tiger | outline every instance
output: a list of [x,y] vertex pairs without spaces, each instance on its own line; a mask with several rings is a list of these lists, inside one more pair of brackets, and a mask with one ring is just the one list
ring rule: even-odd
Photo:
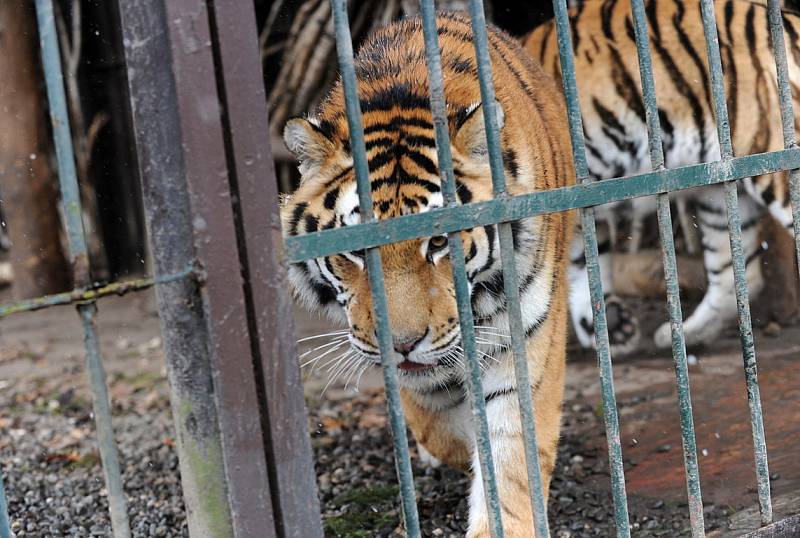
[[[648,140],[630,1],[602,0],[585,2],[569,13],[571,32],[590,176],[599,180],[650,171]],[[649,0],[645,5],[666,167],[670,168],[720,160],[720,146],[716,129],[700,3],[677,0]],[[761,153],[783,148],[775,63],[771,49],[766,1],[723,0],[714,2],[734,155]],[[695,205],[708,287],[701,302],[683,322],[686,345],[695,346],[713,341],[737,314],[734,281],[723,188],[719,185],[672,193],[672,198],[690,201]],[[760,260],[765,247],[758,238],[764,215],[769,214],[791,234],[793,224],[787,172],[780,172],[744,179],[738,183],[746,279],[751,296],[756,297],[764,285]],[[577,239],[571,247],[570,279],[572,286],[570,301],[572,322],[582,346],[593,345],[591,305],[581,244]],[[555,79],[562,79],[554,20],[534,29],[525,40],[525,48]],[[794,109],[797,113],[800,95],[800,15],[783,9],[783,23]],[[598,218],[612,220],[626,211],[655,213],[654,197],[598,207]],[[657,347],[671,346],[671,324],[663,323],[652,336]],[[604,269],[604,290],[614,293],[613,272]],[[606,240],[602,266],[609,267],[610,247]]]
[[[446,234],[380,246],[390,324],[405,416],[417,442],[420,456],[433,465],[443,463],[472,473],[467,537],[489,537],[489,523],[466,384],[467,376]],[[437,210],[445,205],[434,136],[422,25],[419,18],[409,18],[380,29],[366,39],[355,59],[375,218],[385,219]],[[530,537],[534,533],[517,391],[509,340],[509,327],[496,226],[469,227],[461,232],[471,303],[476,326],[483,388],[505,532],[508,537]],[[567,281],[568,247],[574,225],[570,211],[522,219],[513,224],[514,252],[518,273],[527,355],[534,401],[541,473],[545,496],[555,463],[563,396],[567,329]],[[573,185],[574,176],[563,96],[555,83],[523,50],[520,43],[492,26],[488,37],[507,189],[513,195]],[[355,225],[361,222],[341,78],[311,116],[287,121],[283,141],[298,160],[301,179],[298,189],[281,203],[282,226],[286,237]],[[493,198],[483,109],[470,20],[460,15],[443,11],[436,16],[444,79],[444,91],[458,201],[463,205]],[[297,300],[313,311],[321,311],[348,327],[349,351],[343,356],[378,366],[380,357],[364,252],[357,250],[291,264],[287,271]]]

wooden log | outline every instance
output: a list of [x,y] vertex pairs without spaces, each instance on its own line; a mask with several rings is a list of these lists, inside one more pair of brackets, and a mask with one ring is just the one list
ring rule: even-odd
[[[766,250],[761,258],[761,267],[765,285],[759,295],[751,295],[751,308],[754,321],[757,327],[773,321],[784,326],[791,324],[800,315],[800,287],[793,240],[775,220],[766,214],[763,221],[760,239]],[[614,282],[617,294],[664,299],[665,287],[660,250],[651,249],[632,254],[616,252],[613,257]],[[677,265],[682,298],[701,298],[706,288],[706,280],[702,257],[679,256]]]
[[39,65],[36,20],[32,2],[0,2],[0,116],[0,195],[12,245],[9,260],[13,268],[15,280],[11,291],[15,298],[24,298],[65,290],[69,287],[70,274],[60,246],[57,191],[51,167],[51,144],[45,116],[46,106],[40,83],[42,75]]
[[[661,254],[660,250],[654,249],[645,249],[633,254],[629,253],[615,252],[613,256],[613,265],[615,293],[622,295],[659,298],[664,299],[666,291]],[[693,297],[701,297],[706,287],[706,278],[702,258],[679,256],[677,261],[679,286],[682,292]]]

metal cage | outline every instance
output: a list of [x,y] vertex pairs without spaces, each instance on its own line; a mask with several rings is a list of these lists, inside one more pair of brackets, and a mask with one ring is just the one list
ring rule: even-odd
[[[760,507],[762,525],[778,534],[781,523],[773,524],[768,466],[744,264],[736,179],[789,169],[797,256],[800,261],[800,155],[797,147],[779,0],[769,0],[770,33],[776,61],[785,149],[763,154],[734,157],[712,0],[701,0],[721,160],[674,169],[665,168],[643,0],[631,0],[653,172],[595,182],[588,175],[566,0],[554,0],[560,57],[578,185],[512,197],[507,191],[494,107],[484,106],[494,197],[491,201],[459,205],[456,198],[433,0],[421,0],[431,101],[446,208],[380,221],[374,218],[346,0],[331,0],[363,224],[282,239],[277,217],[277,195],[267,134],[266,110],[252,3],[229,0],[128,0],[119,2],[137,147],[156,277],[95,288],[91,286],[51,0],[36,0],[36,6],[76,290],[0,308],[0,316],[77,302],[85,333],[87,366],[115,537],[130,536],[123,485],[112,431],[108,395],[93,321],[98,297],[157,285],[183,483],[191,536],[257,536],[311,538],[323,536],[294,343],[290,301],[286,293],[284,263],[365,249],[380,346],[406,533],[411,537],[421,536],[408,445],[392,349],[379,246],[394,242],[458,231],[479,225],[498,226],[517,384],[529,386],[511,229],[513,220],[579,208],[591,294],[618,537],[631,535],[593,206],[645,195],[656,195],[669,313],[692,535],[704,536],[703,511],[668,192],[724,183]],[[450,250],[464,350],[469,362],[468,386],[492,536],[503,537],[502,517],[495,478],[460,235],[452,234]],[[537,536],[550,535],[538,464],[532,393],[518,390],[525,439],[529,486]],[[482,0],[469,1],[483,103],[495,101]],[[0,481],[0,538],[11,535]]]

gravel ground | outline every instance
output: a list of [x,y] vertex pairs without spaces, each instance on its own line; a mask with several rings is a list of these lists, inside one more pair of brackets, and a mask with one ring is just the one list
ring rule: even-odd
[[[110,536],[107,498],[93,435],[90,404],[70,389],[62,392],[52,390],[57,381],[39,382],[32,386],[20,386],[0,391],[0,406],[5,410],[0,427],[10,433],[0,441],[0,453],[14,530],[17,536]],[[381,391],[370,390],[344,400],[312,402],[312,435],[326,536],[353,538],[402,536],[394,465]],[[115,425],[129,503],[129,511],[134,537],[187,536],[178,469],[163,379],[148,379],[152,387],[124,391],[120,387],[138,384],[128,379],[119,379],[111,384],[115,400]],[[592,409],[575,405],[566,414],[556,473],[551,489],[550,518],[554,537],[613,536],[613,507],[608,491],[608,475],[604,453],[588,449],[569,431],[579,422],[582,429],[597,422]],[[424,536],[460,537],[466,529],[469,479],[455,470],[426,468],[413,459]],[[637,536],[689,536],[686,505],[631,499],[631,521]],[[712,506],[706,510],[706,530],[721,526],[726,514]]]
[[[4,465],[3,470],[9,495],[9,506],[12,517],[12,528],[18,536],[111,536],[107,509],[107,496],[97,453],[93,451],[52,452],[48,450],[49,439],[45,438],[46,434],[60,430],[68,436],[72,430],[83,431],[80,420],[48,420],[37,417],[34,423],[27,418],[19,421],[19,435],[12,439],[17,443],[16,455],[8,458],[3,454]],[[125,487],[129,502],[128,511],[134,535],[155,537],[188,536],[177,470],[178,461],[175,451],[161,438],[170,434],[167,425],[150,422],[149,417],[122,417],[116,421],[122,461],[128,462],[124,469]]]
[[[84,391],[58,388],[72,383],[68,373],[65,378],[25,382],[0,391],[0,457],[13,530],[17,537],[111,536],[107,505],[107,495],[95,439],[90,402],[79,395]],[[136,379],[118,377],[110,386],[115,404],[114,426],[120,452],[130,520],[134,536],[146,537],[187,536],[176,453],[163,379],[149,375]]]
[[[43,323],[22,322],[5,326],[0,336],[0,465],[7,490],[13,527],[17,536],[110,536],[106,494],[94,434],[90,400],[85,384],[79,333],[66,322],[76,323],[74,312],[65,310],[63,315],[55,313]],[[103,309],[106,326],[101,327],[115,417],[114,426],[120,453],[134,537],[187,536],[173,436],[156,319],[137,314],[137,323],[122,322],[132,318],[127,297]],[[322,389],[309,386],[310,422],[326,536],[353,538],[402,536],[395,472],[382,391],[364,387],[360,394],[331,389],[324,398],[317,398]],[[550,493],[550,518],[553,537],[613,536],[613,510],[603,438],[603,427],[589,391],[597,384],[593,357],[571,361],[572,376],[557,466]],[[463,537],[467,515],[468,477],[454,470],[424,468],[413,458],[423,536]],[[689,536],[687,505],[634,494],[630,498],[630,516],[635,536]],[[616,367],[618,391],[629,391],[646,379],[652,384],[662,378],[673,385],[672,361],[652,359],[655,366],[637,370],[624,362]],[[736,506],[706,506],[706,530],[721,529]],[[619,399],[621,417],[635,410],[636,402]],[[717,361],[708,365],[709,372],[725,372]],[[305,333],[325,329],[305,325]],[[588,376],[574,376],[588,365]],[[637,463],[626,458],[626,471]],[[762,339],[762,350],[770,342]]]
[[[388,537],[402,536],[397,500],[397,490],[391,444],[383,416],[384,398],[376,391],[333,404],[326,402],[315,408],[311,416],[316,426],[313,438],[326,536],[347,538]],[[586,449],[584,442],[569,432],[575,423],[598,422],[591,408],[575,406],[565,416],[565,434],[560,444],[556,471],[550,491],[549,515],[553,537],[593,537],[614,535],[613,505],[608,486],[609,478],[605,453]],[[434,469],[423,466],[413,457],[414,471],[423,536],[462,537],[466,529],[469,480],[464,474],[446,468]],[[687,504],[631,498],[630,510],[632,529],[637,536],[651,537],[668,536],[690,536]],[[705,512],[706,530],[710,531],[723,525],[727,515],[726,511],[710,505]]]

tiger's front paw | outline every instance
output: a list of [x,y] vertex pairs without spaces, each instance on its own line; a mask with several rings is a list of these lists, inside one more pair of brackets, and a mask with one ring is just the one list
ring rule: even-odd
[[671,346],[672,336],[671,324],[667,322],[660,325],[654,334],[654,342],[657,348],[667,348]]
[[[606,317],[609,340],[612,354],[624,354],[632,352],[637,348],[641,335],[638,322],[634,314],[619,297],[610,294],[606,299]],[[581,314],[575,328],[581,343],[584,347],[595,347],[594,328],[592,314],[590,310]]]
[[[504,514],[504,538],[536,538],[535,532],[533,526],[533,522],[529,520],[525,521],[518,518],[513,515],[508,514]],[[469,529],[466,534],[466,538],[491,538],[492,536],[488,528],[488,522],[475,529]]]
[[606,300],[606,315],[609,339],[612,353],[619,354],[625,354],[634,351],[639,343],[640,333],[638,322],[632,311],[628,308],[620,298],[615,296],[609,296]]
[[[723,316],[719,316],[712,318],[697,317],[693,315],[685,321],[683,326],[685,345],[688,347],[700,346],[708,344],[714,341],[724,329],[725,323]],[[662,348],[670,348],[672,340],[672,332],[670,322],[664,322],[656,331],[654,335],[654,341],[657,347]]]

